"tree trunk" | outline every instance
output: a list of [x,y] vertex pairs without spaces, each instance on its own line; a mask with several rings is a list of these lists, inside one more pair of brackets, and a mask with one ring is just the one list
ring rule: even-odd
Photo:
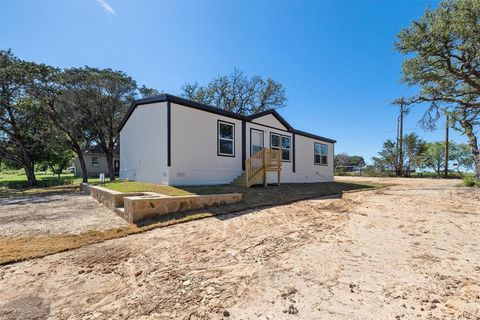
[[83,154],[80,149],[80,152],[77,154],[79,159],[80,164],[82,173],[82,182],[84,183],[88,183],[88,175],[87,168],[85,162],[85,158],[84,160]]
[[113,161],[113,154],[109,153],[106,153],[106,157],[107,161],[108,169],[109,172],[108,173],[110,181],[115,181],[115,175]]
[[462,121],[461,123],[463,128],[464,128],[466,136],[468,137],[470,147],[474,158],[475,164],[474,163],[475,169],[475,178],[480,181],[480,151],[478,147],[477,137],[476,136],[473,130],[473,127],[471,123],[466,121]]
[[29,163],[24,164],[24,169],[27,176],[29,186],[34,187],[38,187],[38,183],[36,178],[34,170],[34,166],[29,162]]
[[88,174],[82,150],[80,146],[75,139],[73,139],[69,134],[69,136],[71,143],[72,149],[76,154],[78,157],[80,163],[82,174],[82,182],[84,183],[88,183]]

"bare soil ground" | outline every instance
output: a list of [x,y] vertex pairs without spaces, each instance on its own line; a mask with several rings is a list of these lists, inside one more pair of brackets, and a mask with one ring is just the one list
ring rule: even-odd
[[90,197],[77,193],[60,193],[62,194],[34,195],[30,195],[7,198],[0,198],[0,237],[7,236],[33,236],[51,234],[71,233],[76,234],[91,230],[98,230],[107,229],[128,225],[125,221]]
[[[397,184],[386,189],[345,194],[341,199],[299,201],[293,204],[252,211],[223,215],[113,240],[67,252],[6,266],[0,267],[0,319],[313,319],[480,319],[480,189],[457,188],[455,180],[403,179],[365,179]],[[362,178],[348,178],[357,181]]]

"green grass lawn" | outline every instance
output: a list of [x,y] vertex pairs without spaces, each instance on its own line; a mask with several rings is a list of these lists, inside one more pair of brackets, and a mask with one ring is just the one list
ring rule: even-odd
[[[42,172],[36,172],[36,177],[39,184],[39,188],[31,188],[29,187],[27,178],[23,170],[16,171],[0,172],[0,196],[11,196],[26,195],[57,192],[65,192],[77,190],[82,180],[69,173],[61,174],[60,177],[49,172],[46,173]],[[93,183],[98,183],[98,178],[93,178],[88,180]]]

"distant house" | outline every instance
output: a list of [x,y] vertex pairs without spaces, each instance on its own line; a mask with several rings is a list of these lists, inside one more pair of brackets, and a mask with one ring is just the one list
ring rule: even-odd
[[[89,177],[98,177],[100,173],[105,173],[106,177],[109,171],[106,156],[102,151],[99,146],[93,146],[84,151],[83,155],[87,171]],[[82,170],[79,159],[75,158],[73,165],[75,176],[82,176]],[[120,156],[118,150],[114,157],[114,170],[116,175],[120,174],[119,173],[120,165]]]
[[[297,183],[333,181],[334,140],[294,129],[276,110],[270,110],[248,116],[241,115],[167,94],[135,101],[120,125],[120,178],[131,180],[173,185],[226,184],[235,181],[244,181],[246,175],[256,183],[276,183],[280,177],[282,182]],[[321,127],[329,119],[318,119],[318,125]]]

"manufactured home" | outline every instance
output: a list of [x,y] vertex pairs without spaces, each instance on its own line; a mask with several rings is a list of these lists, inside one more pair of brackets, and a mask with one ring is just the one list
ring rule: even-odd
[[120,179],[174,185],[228,184],[234,181],[246,181],[247,186],[257,183],[300,183],[333,181],[334,140],[294,129],[276,110],[270,110],[248,116],[241,115],[167,94],[135,101],[122,121],[120,128]]

